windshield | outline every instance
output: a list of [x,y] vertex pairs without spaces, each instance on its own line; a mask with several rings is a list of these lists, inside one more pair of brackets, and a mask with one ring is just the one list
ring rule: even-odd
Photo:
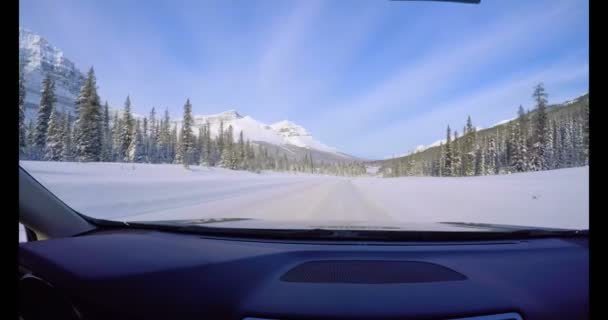
[[[430,1],[284,1],[276,0],[216,1],[114,2],[20,0],[19,43],[19,138],[20,166],[67,205],[82,215],[104,220],[237,228],[441,231],[459,230],[488,231],[477,224],[529,226],[543,228],[587,229],[589,216],[589,1],[484,1],[473,3]],[[475,223],[469,225],[440,222]]]

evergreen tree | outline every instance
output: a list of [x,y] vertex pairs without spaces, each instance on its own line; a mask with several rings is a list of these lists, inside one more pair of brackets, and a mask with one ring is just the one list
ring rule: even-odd
[[237,149],[238,151],[236,159],[238,169],[245,169],[246,155],[245,144],[243,135],[243,131],[241,130],[239,134],[238,147]]
[[103,137],[103,145],[101,157],[101,160],[108,162],[113,161],[112,153],[113,147],[113,138],[111,129],[110,125],[110,121],[109,106],[106,100],[104,107],[102,127]]
[[210,129],[210,125],[208,121],[204,124],[203,129],[203,134],[204,132],[203,141],[203,148],[202,157],[203,157],[202,161],[203,165],[207,166],[211,166],[215,163],[212,160],[212,153],[213,147],[211,137]]
[[72,140],[72,133],[70,117],[69,113],[66,112],[64,117],[63,126],[63,147],[61,157],[62,161],[73,161],[74,154]]
[[142,123],[142,132],[143,150],[144,158],[143,162],[149,162],[149,144],[150,146],[149,140],[149,136],[148,119],[144,117]]
[[453,155],[452,174],[454,176],[461,176],[462,174],[462,170],[461,172],[462,167],[461,160],[461,141],[457,140],[459,139],[458,133],[456,130],[454,133],[453,147],[452,150]]
[[131,111],[131,105],[130,96],[127,96],[124,107],[120,136],[119,160],[129,162],[129,149],[134,139],[135,131],[134,124],[134,120]]
[[472,123],[470,115],[468,116],[466,125],[463,137],[464,141],[462,156],[463,170],[463,175],[468,176],[474,175],[475,171],[475,163],[476,155],[475,151],[476,139],[476,130]]
[[45,160],[52,161],[62,161],[63,145],[63,127],[62,118],[60,114],[59,115],[54,107],[51,112],[46,139]]
[[236,159],[235,155],[236,155],[234,144],[233,129],[231,125],[229,125],[227,130],[225,133],[223,147],[222,158],[221,162],[223,167],[232,169],[236,169]]
[[128,162],[141,163],[145,162],[145,158],[143,136],[142,132],[141,123],[139,119],[135,123],[134,129],[135,133],[128,149]]
[[192,116],[192,107],[188,98],[184,106],[184,111],[181,132],[180,136],[179,157],[179,162],[180,160],[187,169],[193,162],[194,158],[193,159],[195,145],[195,141],[194,136],[192,130],[194,124]]
[[546,153],[548,126],[548,118],[546,109],[547,101],[547,94],[542,83],[539,83],[534,89],[533,97],[535,101],[536,105],[535,123],[534,134],[532,138],[533,147],[531,164],[533,170],[544,170],[548,169],[547,164],[547,157]]
[[26,151],[27,146],[25,122],[25,99],[26,93],[25,86],[25,82],[23,74],[23,66],[21,63],[19,71],[19,125],[19,152],[20,158],[24,156]]
[[489,141],[488,150],[488,155],[486,160],[487,168],[487,174],[498,174],[498,164],[497,157],[498,159],[497,152],[496,143],[496,139],[492,137]]
[[102,117],[100,101],[97,91],[95,75],[91,66],[84,84],[77,99],[78,120],[77,124],[78,126],[76,140],[76,152],[77,160],[83,162],[96,161],[100,161],[102,148]]
[[449,126],[448,124],[447,131],[446,139],[446,143],[444,146],[444,163],[443,176],[452,176],[452,153],[450,144],[451,142],[451,131]]
[[122,145],[121,134],[123,130],[123,123],[121,118],[119,118],[118,112],[115,112],[112,123],[112,135],[111,133],[112,139],[112,161],[122,161],[122,158],[120,156]]
[[47,74],[42,83],[42,87],[41,96],[37,119],[35,135],[35,143],[33,147],[33,159],[39,160],[43,158],[43,154],[45,150],[49,122],[53,107],[56,101],[55,92],[55,84],[49,74]]
[[176,163],[176,157],[178,149],[179,144],[178,135],[177,124],[174,124],[173,128],[171,132],[170,137],[168,152],[168,162],[171,163]]
[[218,151],[219,154],[222,155],[224,151],[224,144],[225,140],[224,133],[224,124],[222,119],[220,122],[219,131],[216,139],[217,143],[216,143]]
[[171,147],[173,135],[171,131],[170,124],[170,118],[168,110],[166,108],[163,120],[161,122],[159,136],[158,140],[159,152],[159,158],[162,163],[172,163],[173,161],[171,151]]
[[151,163],[159,163],[158,154],[158,133],[159,135],[158,127],[156,119],[156,114],[154,106],[150,113],[149,121],[150,129],[149,143],[148,156],[148,161]]
[[26,158],[29,159],[34,159],[35,139],[35,131],[36,133],[34,122],[30,119],[26,132],[26,142],[27,146],[26,153]]
[[510,136],[511,154],[510,160],[511,160],[510,166],[512,171],[518,172],[522,172],[526,171],[527,167],[527,163],[525,157],[525,144],[522,143],[523,139],[522,138],[519,130],[519,126],[520,126],[518,122],[513,122],[510,126],[511,132]]

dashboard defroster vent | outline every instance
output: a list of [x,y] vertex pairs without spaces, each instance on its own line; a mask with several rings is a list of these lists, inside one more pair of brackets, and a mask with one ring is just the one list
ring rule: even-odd
[[447,281],[466,280],[466,276],[446,267],[432,263],[415,261],[401,261],[385,260],[381,261],[373,260],[326,260],[322,261],[313,261],[304,263],[297,266],[286,273],[281,278],[282,281],[290,282],[311,283],[342,283],[365,284],[411,283]]

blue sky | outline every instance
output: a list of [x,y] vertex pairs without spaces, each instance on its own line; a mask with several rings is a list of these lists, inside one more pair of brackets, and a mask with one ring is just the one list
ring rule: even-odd
[[194,114],[208,114],[233,109],[266,123],[288,119],[305,127],[319,140],[344,152],[367,158],[382,158],[407,151],[442,138],[448,124],[460,131],[469,113],[477,126],[486,127],[514,116],[520,104],[532,108],[532,86],[543,81],[549,94],[549,103],[561,102],[588,91],[589,5],[585,0],[483,0],[480,5],[428,2],[406,2],[375,0],[254,0],[146,1],[20,0],[20,25],[43,36],[60,49],[84,72],[93,64],[97,75],[100,96],[112,106],[121,107],[129,93],[136,113],[147,114],[152,107],[169,109],[173,117],[181,114],[186,97],[191,98]]

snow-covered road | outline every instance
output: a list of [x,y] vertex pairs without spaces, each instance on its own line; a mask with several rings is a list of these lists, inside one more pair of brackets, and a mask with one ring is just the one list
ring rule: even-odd
[[75,209],[84,214],[100,218],[128,221],[210,218],[254,218],[285,221],[304,220],[354,221],[386,224],[392,221],[419,222],[456,221],[573,228],[588,228],[588,167],[508,175],[458,178],[410,177],[385,179],[373,177],[351,178],[275,173],[258,174],[220,169],[192,167],[189,171],[178,165],[125,164],[105,163],[61,163],[24,161],[20,164],[44,185]]

